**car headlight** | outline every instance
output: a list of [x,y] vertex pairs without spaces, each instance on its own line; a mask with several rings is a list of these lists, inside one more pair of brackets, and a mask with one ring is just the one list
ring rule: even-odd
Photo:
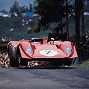
[[72,48],[71,47],[67,47],[66,46],[65,51],[67,54],[71,54],[72,52]]
[[25,52],[29,55],[31,56],[33,53],[33,52],[32,48],[27,47],[26,49],[25,47]]

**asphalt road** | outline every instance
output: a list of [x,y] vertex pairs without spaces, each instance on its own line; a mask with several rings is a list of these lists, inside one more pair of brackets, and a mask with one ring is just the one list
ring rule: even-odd
[[53,68],[37,69],[24,69],[8,68],[9,69],[4,68],[0,68],[0,89],[89,89],[89,68],[86,68],[78,67],[76,68],[64,68],[66,69],[60,68]]

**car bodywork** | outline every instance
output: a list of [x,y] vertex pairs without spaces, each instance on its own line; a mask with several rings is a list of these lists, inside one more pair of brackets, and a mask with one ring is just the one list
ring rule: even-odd
[[71,65],[72,61],[73,58],[77,58],[78,57],[77,54],[75,47],[74,45],[73,47],[73,43],[69,41],[64,41],[64,42],[59,40],[57,41],[53,41],[55,40],[48,42],[46,42],[48,41],[40,38],[34,38],[31,40],[26,40],[14,41],[10,41],[8,44],[8,54],[10,58],[10,65],[13,66],[19,66],[17,65],[27,66],[28,61],[32,61],[39,60],[53,62],[51,63],[59,66],[65,65],[69,65],[67,66]]

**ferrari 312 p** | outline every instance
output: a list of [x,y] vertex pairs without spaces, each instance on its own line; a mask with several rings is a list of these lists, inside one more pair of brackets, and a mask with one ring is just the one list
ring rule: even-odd
[[46,61],[50,62],[54,65],[59,66],[65,65],[70,66],[72,63],[73,58],[77,58],[78,57],[77,54],[75,47],[72,42],[68,41],[59,41],[61,40],[54,41],[54,40],[47,42],[47,40],[45,40],[42,38],[32,38],[32,40],[24,40],[14,41],[10,41],[8,44],[8,54],[10,58],[10,66],[15,67],[19,66],[19,65],[23,66],[27,66],[28,65],[28,61]]

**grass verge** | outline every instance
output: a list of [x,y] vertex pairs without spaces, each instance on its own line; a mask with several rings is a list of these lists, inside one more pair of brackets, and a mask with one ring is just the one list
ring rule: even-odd
[[73,67],[89,67],[89,59],[81,63],[74,65],[70,65]]

